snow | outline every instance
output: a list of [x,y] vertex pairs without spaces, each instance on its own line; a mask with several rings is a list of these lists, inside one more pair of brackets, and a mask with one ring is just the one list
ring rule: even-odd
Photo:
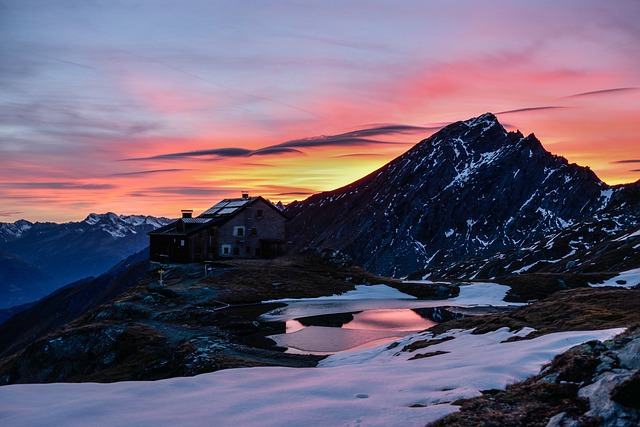
[[624,241],[629,238],[640,236],[640,229],[639,229],[634,232],[626,234],[620,237],[613,240],[614,241]]
[[[12,385],[0,387],[0,424],[21,427],[60,425],[71,426],[150,426],[159,427],[217,425],[284,427],[311,423],[316,426],[420,426],[458,410],[452,403],[456,399],[477,396],[483,389],[503,389],[508,385],[538,373],[542,365],[558,354],[577,344],[592,340],[607,340],[623,330],[556,332],[529,340],[503,342],[516,334],[503,328],[486,334],[472,336],[471,331],[450,331],[436,338],[427,333],[415,334],[404,339],[393,349],[383,346],[335,355],[324,360],[319,368],[292,368],[270,367],[230,369],[192,377],[183,377],[158,381],[124,382],[107,384],[85,383]],[[453,336],[452,340],[429,346],[428,351],[446,351],[446,354],[410,360],[417,353],[400,352],[403,346],[419,339],[439,338],[444,335]]]
[[[591,287],[602,287],[606,286],[623,287],[632,287],[636,285],[640,284],[640,268],[624,271],[612,278],[607,280],[603,283],[597,284],[590,284]],[[619,281],[625,283],[616,283]]]
[[606,189],[608,190],[603,190],[602,189],[600,198],[604,200],[602,200],[602,205],[603,207],[607,205],[609,202],[613,194],[613,189]]
[[[519,305],[505,302],[504,298],[510,287],[489,282],[479,283],[461,283],[459,297],[442,300],[421,300],[385,285],[357,285],[355,290],[337,295],[308,299],[286,299],[267,301],[288,303],[286,307],[278,308],[262,315],[261,320],[270,322],[291,320],[302,317],[340,313],[344,313],[378,309],[425,308],[456,306],[466,307],[473,306],[496,306]],[[407,283],[432,283],[428,281],[410,281]]]

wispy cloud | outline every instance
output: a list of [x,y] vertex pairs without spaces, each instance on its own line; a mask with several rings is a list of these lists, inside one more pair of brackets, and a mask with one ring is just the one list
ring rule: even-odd
[[171,169],[160,169],[154,170],[140,171],[121,173],[111,174],[110,176],[114,177],[121,176],[128,176],[145,175],[162,173],[179,172],[188,171],[192,169],[185,169],[173,168]]
[[620,93],[625,92],[636,91],[640,89],[636,87],[625,87],[621,88],[615,88],[600,90],[585,92],[566,96],[566,98],[584,97],[589,96],[603,95]]
[[503,111],[495,113],[497,115],[502,115],[520,113],[530,112],[537,111],[545,110],[560,109],[566,108],[568,107],[558,106],[543,106],[541,107],[532,107],[516,109]]
[[187,158],[207,156],[222,157],[246,157],[268,155],[276,155],[296,153],[303,153],[298,149],[306,148],[362,146],[379,144],[388,145],[407,144],[403,142],[397,142],[372,139],[368,137],[398,134],[415,134],[435,130],[439,128],[389,124],[370,128],[366,128],[335,135],[326,135],[290,140],[282,143],[253,150],[235,147],[228,147],[164,154],[153,156],[123,159],[124,161],[161,160]]
[[154,156],[123,159],[125,161],[156,160],[162,160],[188,158],[208,156],[224,157],[228,158],[241,157],[250,157],[256,155],[268,155],[296,153],[300,153],[300,151],[295,149],[283,147],[267,147],[256,150],[252,150],[234,147],[227,147],[225,148],[219,148],[186,152],[172,153],[158,155]]
[[625,159],[623,160],[619,160],[611,162],[612,163],[616,164],[631,163],[640,163],[640,159]]
[[43,189],[50,190],[109,190],[119,188],[115,185],[109,184],[89,184],[65,182],[19,182],[13,183],[0,183],[0,187],[7,188],[21,189],[32,190],[30,189],[39,190]]
[[9,217],[23,214],[25,212],[18,210],[13,210],[11,211],[0,211],[0,217]]

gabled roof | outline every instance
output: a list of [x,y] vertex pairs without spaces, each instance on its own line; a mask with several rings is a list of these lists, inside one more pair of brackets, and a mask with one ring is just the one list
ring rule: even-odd
[[196,218],[214,218],[218,219],[231,217],[258,201],[262,201],[286,219],[286,215],[276,207],[269,201],[260,196],[248,197],[228,199],[224,199],[201,214]]
[[[164,234],[183,235],[190,235],[214,225],[221,225],[257,201],[261,200],[286,219],[286,216],[270,202],[261,196],[255,197],[247,197],[231,199],[224,199],[205,211],[196,218],[181,218],[170,224],[148,233],[156,235]],[[177,231],[177,225],[181,221],[185,226],[183,231]]]
[[246,197],[248,198],[232,199],[225,199],[219,202],[198,216],[198,218],[217,218],[217,217],[233,215],[247,206],[251,203],[258,199],[258,197]]

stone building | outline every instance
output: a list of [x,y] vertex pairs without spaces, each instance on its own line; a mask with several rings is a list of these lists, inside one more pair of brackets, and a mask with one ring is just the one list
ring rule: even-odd
[[166,226],[149,233],[150,241],[150,260],[168,263],[190,263],[223,258],[270,258],[283,254],[286,241],[286,217],[277,207],[261,196],[251,197],[244,193],[241,198],[223,200],[196,217],[192,217],[192,210],[182,210],[182,218]]

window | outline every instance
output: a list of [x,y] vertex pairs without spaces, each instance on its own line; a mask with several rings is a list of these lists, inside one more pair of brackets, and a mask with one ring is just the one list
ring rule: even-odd
[[256,213],[256,218],[263,218],[263,209],[258,209]]
[[185,240],[181,240],[180,243],[183,248],[185,245]]
[[220,255],[223,256],[230,256],[232,248],[231,245],[221,245],[220,251]]
[[245,227],[243,226],[235,226],[234,229],[233,235],[238,237],[242,237],[245,236]]
[[240,255],[240,248],[238,247],[234,247],[233,250],[233,254],[237,256]]
[[251,228],[251,234],[252,236],[256,236],[257,234],[257,229],[255,228]]

